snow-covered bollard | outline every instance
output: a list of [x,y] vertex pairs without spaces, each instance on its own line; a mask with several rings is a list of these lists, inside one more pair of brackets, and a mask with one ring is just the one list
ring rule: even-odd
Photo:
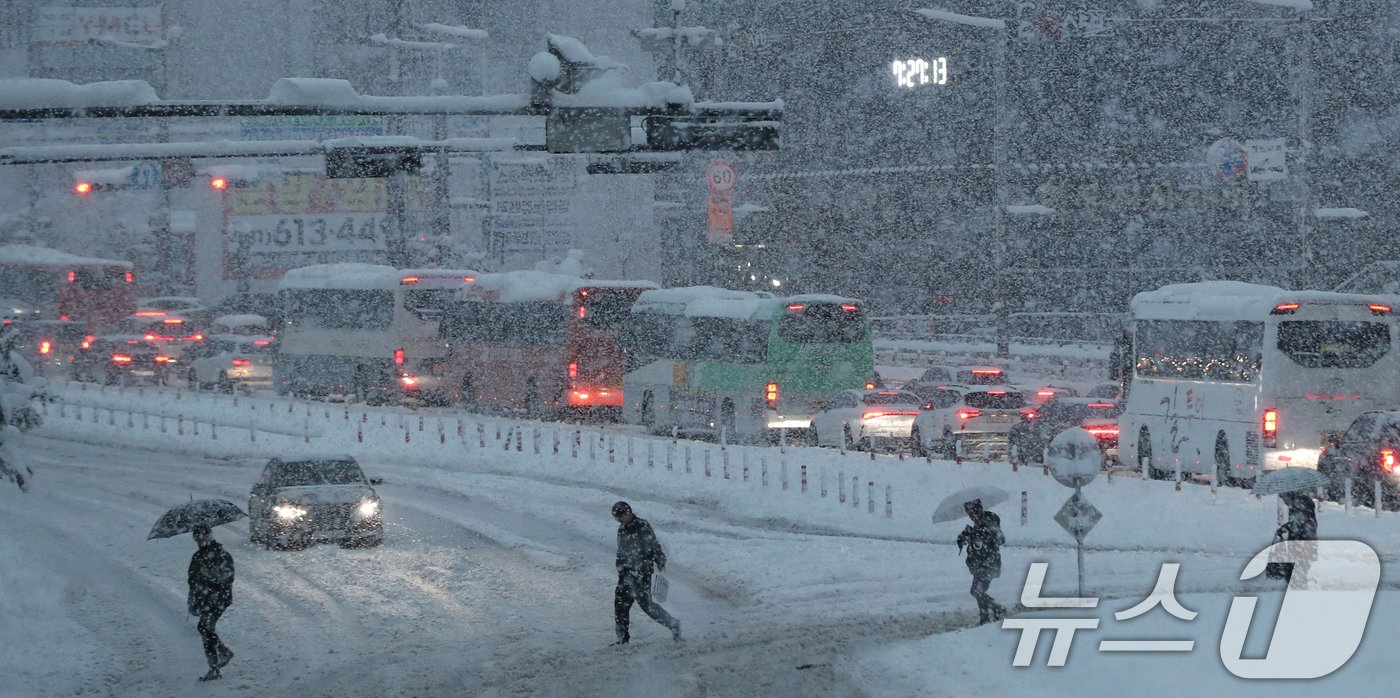
[[851,487],[851,502],[854,510],[859,508],[859,495],[858,497],[859,480],[859,476],[853,476]]
[[800,490],[802,494],[806,494],[808,490],[808,469],[806,463],[800,465]]
[[1028,521],[1028,491],[1023,490],[1021,493],[1020,524],[1023,526],[1027,525]]
[[654,441],[649,439],[647,440],[647,451],[646,456],[647,466],[650,470],[655,468],[654,453]]
[[1349,475],[1344,481],[1344,509],[1345,513],[1350,514],[1352,509],[1352,479]]
[[769,487],[769,474],[766,456],[760,456],[760,466],[761,486],[765,488]]
[[1382,480],[1378,478],[1374,483],[1374,493],[1373,506],[1375,518],[1380,518],[1380,514],[1383,507]]
[[844,482],[844,471],[838,471],[838,503],[844,505],[847,499]]
[[780,477],[781,489],[785,491],[789,488],[789,482],[787,462],[786,459],[780,456]]
[[731,479],[730,463],[729,450],[722,448],[721,451],[721,456],[722,478],[726,480]]
[[827,482],[827,472],[822,468],[819,473],[819,494],[821,498],[826,498],[828,493]]
[[418,431],[423,433],[424,429],[424,417],[421,413],[418,417]]
[[684,471],[687,475],[692,473],[691,455],[691,447],[689,443],[687,443],[684,448]]
[[711,454],[710,449],[706,448],[705,447],[703,455],[703,473],[706,478],[712,477],[711,462]]
[[625,437],[626,457],[627,465],[631,466],[634,465],[633,450],[633,441],[631,436]]
[[608,463],[616,463],[615,452],[615,443],[613,434],[608,434],[607,438]]
[[885,489],[885,518],[892,518],[893,514],[892,495],[892,486],[887,485]]
[[515,444],[517,453],[523,453],[523,427],[516,430],[516,437]]
[[872,481],[867,481],[867,513],[873,514],[875,510],[875,498],[874,494],[875,483]]

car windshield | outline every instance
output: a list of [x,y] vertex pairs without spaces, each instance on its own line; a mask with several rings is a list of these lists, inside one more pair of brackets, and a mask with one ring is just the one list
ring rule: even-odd
[[970,385],[998,385],[1008,383],[1003,371],[993,369],[975,369],[963,372],[961,377],[963,383]]
[[305,486],[312,485],[342,485],[364,483],[364,477],[360,468],[355,462],[335,460],[313,460],[280,463],[269,476],[269,483],[274,487]]
[[1013,391],[988,391],[984,392],[969,392],[964,397],[965,407],[981,409],[1019,409],[1026,406],[1026,401],[1023,394]]
[[917,404],[919,401],[918,397],[912,394],[900,391],[880,391],[873,393],[869,393],[864,396],[864,404],[869,405],[912,404]]

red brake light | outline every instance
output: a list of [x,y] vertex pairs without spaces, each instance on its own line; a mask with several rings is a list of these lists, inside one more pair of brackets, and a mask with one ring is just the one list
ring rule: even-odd
[[421,280],[419,276],[415,275],[402,277],[401,284],[410,284],[417,283]]
[[571,380],[577,378],[578,372],[578,366],[577,362],[570,362],[567,368],[568,376]]
[[789,311],[800,311],[805,308],[805,304],[799,303],[793,303],[795,304],[790,304],[785,308]]
[[174,360],[170,357],[166,355],[158,355],[153,358],[156,363],[172,363]]
[[134,280],[134,276],[133,272],[125,272],[125,283],[132,283]]
[[1278,412],[1274,407],[1264,410],[1262,422],[1262,437],[1263,446],[1269,448],[1277,448]]
[[586,307],[581,305],[578,309],[578,317],[582,319],[586,317]]
[[1382,304],[1372,304],[1368,306],[1372,314],[1381,315],[1391,314],[1392,310],[1391,306]]
[[1300,308],[1300,304],[1296,302],[1292,302],[1290,303],[1283,303],[1276,305],[1270,314],[1291,314],[1295,311]]
[[847,312],[854,312],[858,310],[858,306],[853,304],[840,304],[840,309]]
[[227,179],[222,177],[215,177],[210,180],[210,187],[217,190],[222,190],[226,188],[228,184]]
[[154,341],[157,337],[153,334],[147,334],[143,336],[146,341]]
[[92,183],[88,182],[78,182],[74,185],[74,189],[77,194],[84,195],[89,194],[93,189]]
[[1007,390],[989,390],[985,392],[989,395],[998,395],[998,396],[1007,394]]
[[231,364],[236,367],[247,366],[251,364],[251,360],[244,358],[231,358]]
[[957,412],[957,415],[960,420],[966,420],[980,416],[980,409],[962,409]]
[[1085,430],[1096,437],[1118,436],[1119,432],[1119,428],[1115,426],[1097,426],[1093,427],[1086,427]]
[[127,344],[132,345],[137,345],[141,343],[141,340],[132,339],[128,340],[127,339]]
[[1037,392],[1037,396],[1042,397],[1051,397],[1055,395],[1057,391],[1051,390],[1041,390]]
[[1393,472],[1396,464],[1396,455],[1394,450],[1390,449],[1384,449],[1380,451],[1380,467],[1385,473],[1389,474]]
[[589,291],[586,289],[580,291],[580,296],[585,298],[589,296]]
[[163,324],[172,325],[183,324],[184,320],[177,318],[169,318],[169,319],[162,320]]
[[401,377],[402,384],[406,387],[412,387],[416,386],[417,380],[415,376],[411,375],[405,375]]
[[872,381],[867,381],[865,384],[865,389],[868,390],[873,390],[875,387],[875,383]]
[[768,382],[765,387],[765,397],[766,401],[771,408],[779,400],[779,385],[775,382]]
[[464,281],[469,283],[473,283],[476,281],[476,277],[472,276],[464,276],[463,279]]
[[400,366],[404,365],[405,360],[405,356],[404,349],[400,348],[394,350],[393,355],[394,364]]
[[39,345],[39,353],[43,355],[48,355],[52,349],[50,341],[46,340],[42,340]]
[[1033,409],[1027,409],[1022,412],[1023,418],[1027,420],[1033,420],[1039,417],[1038,413]]
[[1112,403],[1088,403],[1086,407],[1097,408],[1112,408],[1116,407],[1116,404]]
[[132,357],[128,355],[120,354],[114,354],[111,358],[111,362],[119,364],[128,364],[132,362]]
[[162,317],[166,315],[165,311],[157,310],[147,310],[143,311],[137,311],[133,316],[140,317]]
[[76,271],[69,271],[67,275],[67,279],[70,283],[76,281]]
[[868,419],[885,416],[896,415],[917,415],[918,411],[892,410],[873,410],[863,413],[862,418],[864,419]]
[[262,339],[257,339],[259,340],[254,340],[253,344],[256,346],[268,346],[271,344],[270,340]]
[[970,374],[977,375],[991,375],[998,376],[1004,373],[999,369],[973,369]]

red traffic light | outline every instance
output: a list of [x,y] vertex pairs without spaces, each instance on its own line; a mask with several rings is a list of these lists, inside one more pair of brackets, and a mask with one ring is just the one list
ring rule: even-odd
[[80,195],[87,195],[93,191],[93,185],[91,182],[81,181],[74,184],[74,191]]
[[217,190],[224,190],[228,185],[227,180],[223,177],[215,177],[210,180],[210,187]]

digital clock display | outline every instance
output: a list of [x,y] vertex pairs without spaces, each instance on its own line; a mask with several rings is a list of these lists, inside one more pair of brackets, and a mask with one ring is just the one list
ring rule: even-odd
[[897,87],[908,88],[914,88],[927,85],[945,85],[948,81],[948,62],[946,57],[941,56],[931,59],[917,58],[892,60],[890,67]]

